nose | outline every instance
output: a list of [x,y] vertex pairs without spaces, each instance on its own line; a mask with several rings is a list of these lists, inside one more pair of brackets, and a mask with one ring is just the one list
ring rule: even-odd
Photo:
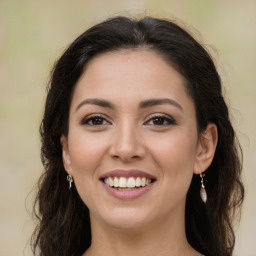
[[114,132],[113,135],[110,150],[110,154],[113,158],[118,159],[123,162],[130,162],[135,160],[142,159],[145,155],[146,151],[144,145],[142,136],[139,131],[139,128],[130,124],[127,122],[123,124],[116,127]]

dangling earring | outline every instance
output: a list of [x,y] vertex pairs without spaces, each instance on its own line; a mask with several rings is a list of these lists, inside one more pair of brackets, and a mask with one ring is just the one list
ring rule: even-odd
[[201,184],[200,195],[203,202],[206,203],[207,201],[207,195],[203,181],[203,177],[206,175],[201,173],[203,172],[200,173],[201,180]]
[[68,174],[67,177],[67,179],[69,183],[69,188],[71,191],[73,179],[72,175]]

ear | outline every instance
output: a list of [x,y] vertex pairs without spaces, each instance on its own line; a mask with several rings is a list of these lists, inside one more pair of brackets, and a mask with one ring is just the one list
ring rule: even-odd
[[210,165],[213,159],[215,152],[218,140],[218,132],[217,127],[214,123],[209,123],[206,128],[205,130],[200,136],[198,144],[197,151],[196,160],[194,164],[194,173],[196,174],[200,174],[200,173],[205,171]]
[[62,154],[63,164],[65,169],[67,173],[72,175],[71,161],[68,147],[68,141],[67,139],[63,134],[60,139],[60,142],[62,146]]

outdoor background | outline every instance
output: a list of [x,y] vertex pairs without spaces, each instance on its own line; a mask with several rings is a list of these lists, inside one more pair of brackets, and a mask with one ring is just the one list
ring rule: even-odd
[[32,255],[29,246],[28,241],[34,226],[31,216],[31,207],[34,194],[33,189],[42,171],[42,166],[40,162],[40,140],[38,131],[45,97],[45,89],[51,67],[56,59],[62,53],[66,46],[88,27],[100,21],[113,15],[153,15],[157,17],[175,18],[190,26],[193,34],[208,46],[215,59],[225,87],[227,101],[231,108],[234,124],[244,152],[244,179],[246,190],[246,196],[240,225],[237,231],[236,256],[256,256],[256,147],[256,0],[159,0],[80,0],[74,1],[68,0],[44,1],[22,0],[0,0],[0,256]]

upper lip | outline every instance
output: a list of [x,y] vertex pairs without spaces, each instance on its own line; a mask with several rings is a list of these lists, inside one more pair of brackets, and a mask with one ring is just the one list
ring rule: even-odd
[[136,169],[131,169],[127,170],[123,169],[114,169],[116,170],[112,170],[108,172],[107,172],[100,176],[100,179],[104,179],[110,177],[127,177],[125,178],[134,177],[145,177],[152,180],[156,180],[156,177],[144,171],[143,171]]

